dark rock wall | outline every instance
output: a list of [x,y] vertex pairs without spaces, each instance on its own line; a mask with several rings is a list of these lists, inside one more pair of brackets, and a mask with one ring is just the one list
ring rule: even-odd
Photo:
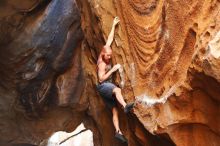
[[63,0],[43,1],[18,1],[1,1],[0,8],[0,66],[0,100],[1,107],[0,134],[2,143],[18,143],[22,142],[26,143],[39,144],[40,141],[48,137],[54,132],[58,130],[64,130],[71,120],[75,119],[75,126],[70,126],[72,131],[78,123],[83,115],[66,107],[60,108],[57,106],[66,106],[78,103],[83,89],[85,85],[82,71],[81,60],[81,47],[80,43],[83,38],[83,34],[80,27],[80,16],[75,2],[71,0],[61,1]]

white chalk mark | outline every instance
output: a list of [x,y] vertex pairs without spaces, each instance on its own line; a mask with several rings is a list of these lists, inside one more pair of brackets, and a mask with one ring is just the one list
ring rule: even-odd
[[162,103],[164,104],[170,96],[174,93],[175,93],[176,90],[181,84],[176,83],[176,84],[171,87],[167,92],[162,95],[159,99],[155,97],[151,97],[145,93],[136,97],[136,102],[139,102],[143,104],[148,106],[152,106],[158,103]]
[[220,31],[219,31],[214,38],[215,39],[213,39],[209,42],[208,47],[210,50],[209,50],[212,56],[217,59],[220,57]]
[[130,66],[131,82],[131,86],[134,87],[136,82],[135,78],[136,76],[135,72],[135,68],[134,63],[131,63]]
[[122,88],[124,88],[125,83],[124,74],[123,66],[120,66],[119,70],[119,74],[121,79],[120,86]]

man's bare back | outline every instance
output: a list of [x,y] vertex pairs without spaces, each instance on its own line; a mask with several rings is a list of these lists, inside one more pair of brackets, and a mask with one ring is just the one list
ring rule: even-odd
[[98,78],[100,83],[101,83],[109,78],[113,72],[117,71],[120,67],[120,64],[117,64],[113,66],[114,67],[110,69],[111,65],[110,66],[111,53],[112,51],[110,50],[105,51],[108,52],[104,55],[99,57],[102,57],[100,58],[99,59],[97,64],[98,68]]

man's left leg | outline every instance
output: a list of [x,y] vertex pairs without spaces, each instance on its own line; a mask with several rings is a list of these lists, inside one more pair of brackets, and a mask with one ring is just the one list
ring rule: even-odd
[[121,134],[122,134],[120,128],[119,127],[119,123],[118,112],[116,107],[113,107],[112,109],[113,119],[112,117],[113,122],[116,132],[120,133]]
[[112,109],[113,119],[113,123],[116,131],[115,134],[116,132],[115,136],[116,138],[123,142],[127,143],[127,140],[122,133],[119,127],[119,121],[118,112],[116,107],[113,107]]

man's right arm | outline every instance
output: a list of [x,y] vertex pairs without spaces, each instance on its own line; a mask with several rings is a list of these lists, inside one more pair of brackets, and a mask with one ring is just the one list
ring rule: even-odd
[[110,47],[113,41],[115,28],[116,26],[119,22],[120,21],[118,17],[115,17],[113,21],[112,27],[107,40],[106,45],[107,46],[109,46]]

